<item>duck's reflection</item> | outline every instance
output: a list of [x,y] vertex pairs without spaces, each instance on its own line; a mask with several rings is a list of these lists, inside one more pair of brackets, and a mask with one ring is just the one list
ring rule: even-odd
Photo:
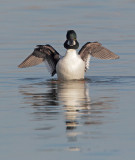
[[36,83],[23,86],[21,86],[20,85],[19,92],[24,95],[24,99],[25,99],[24,103],[26,104],[30,104],[37,110],[33,112],[39,116],[40,116],[40,119],[44,119],[42,115],[54,115],[59,114],[59,110],[58,109],[61,105],[65,112],[66,125],[67,130],[70,129],[74,129],[78,124],[78,116],[83,112],[81,111],[88,112],[90,111],[90,101],[89,90],[88,85],[86,85],[85,81],[71,81],[67,82],[51,81],[47,81],[49,82],[41,83]]
[[[102,118],[101,114],[102,112],[101,106],[103,106],[103,104],[98,104],[101,102],[92,103],[91,104],[89,83],[85,81],[77,81],[61,82],[53,80],[52,81],[48,81],[44,83],[39,83],[31,84],[23,86],[20,86],[19,91],[23,96],[24,98],[24,104],[30,104],[34,109],[34,113],[37,121],[43,121],[43,122],[47,120],[49,124],[51,119],[52,120],[56,121],[59,119],[59,115],[63,114],[63,110],[64,111],[65,123],[67,136],[69,141],[76,141],[77,134],[78,135],[82,134],[82,132],[80,131],[74,130],[78,127],[77,126],[101,124]],[[48,128],[52,128],[54,127],[50,125],[42,128],[36,128],[36,130],[47,130]],[[100,105],[100,110],[95,108]],[[98,118],[98,115],[100,115],[100,118]]]
[[60,103],[64,106],[65,112],[66,125],[67,130],[70,130],[76,128],[77,125],[79,125],[78,118],[79,120],[79,117],[83,111],[88,112],[90,111],[90,100],[88,84],[87,87],[85,81],[70,81],[68,82],[64,82],[60,85],[58,85],[58,99]]

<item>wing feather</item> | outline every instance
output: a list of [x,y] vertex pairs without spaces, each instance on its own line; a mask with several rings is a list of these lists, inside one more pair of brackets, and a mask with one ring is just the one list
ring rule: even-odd
[[33,53],[27,57],[18,67],[20,68],[24,68],[34,66],[39,64],[43,62],[45,60],[43,58],[35,57],[33,54]]
[[[79,54],[83,61],[85,61],[85,63],[89,63],[88,62],[89,55],[99,59],[105,59],[103,60],[112,59],[117,59],[120,57],[108,49],[102,46],[100,43],[96,42],[87,42],[83,47],[82,45],[81,51],[80,49]],[[87,67],[86,68],[87,70]]]
[[33,53],[26,58],[18,67],[21,68],[29,67],[37,65],[43,62],[44,61],[48,61],[46,62],[50,65],[47,65],[51,68],[49,70],[51,71],[52,77],[56,72],[56,65],[60,58],[60,55],[59,54],[52,46],[48,45],[38,45],[37,48],[34,49]]

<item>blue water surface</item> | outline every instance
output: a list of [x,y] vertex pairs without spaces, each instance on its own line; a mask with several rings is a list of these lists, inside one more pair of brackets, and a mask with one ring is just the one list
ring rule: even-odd
[[[86,160],[121,160],[134,159],[135,155],[135,129],[134,125],[135,117],[135,59],[135,1],[133,0],[116,0],[112,1],[100,0],[67,0],[48,0],[25,0],[21,1],[15,0],[1,0],[0,5],[0,99],[0,159],[3,160],[38,160],[43,159],[50,160],[54,159],[57,160],[62,159],[67,160],[71,159]],[[92,58],[90,65],[90,70],[87,71],[85,81],[58,82],[55,75],[52,79],[44,64],[30,68],[22,69],[17,68],[17,65],[21,63],[33,50],[37,44],[50,44],[63,56],[66,51],[63,46],[66,37],[66,31],[73,28],[77,34],[80,47],[88,41],[98,41],[111,50],[120,56],[120,60],[105,61]]]

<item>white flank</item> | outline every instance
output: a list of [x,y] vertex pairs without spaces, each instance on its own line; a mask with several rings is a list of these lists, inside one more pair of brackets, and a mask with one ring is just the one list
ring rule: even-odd
[[91,55],[89,54],[86,60],[86,69],[89,69],[90,63]]

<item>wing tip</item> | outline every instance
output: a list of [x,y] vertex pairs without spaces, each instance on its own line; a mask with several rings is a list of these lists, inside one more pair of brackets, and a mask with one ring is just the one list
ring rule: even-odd
[[19,68],[23,68],[22,63],[17,66]]
[[116,59],[120,59],[120,56],[116,55],[115,56],[114,61]]
[[21,68],[23,68],[19,65],[16,67]]
[[25,66],[21,63],[22,64],[18,65],[18,68],[26,68],[26,66]]
[[118,54],[116,59],[120,59],[120,55],[119,57]]

